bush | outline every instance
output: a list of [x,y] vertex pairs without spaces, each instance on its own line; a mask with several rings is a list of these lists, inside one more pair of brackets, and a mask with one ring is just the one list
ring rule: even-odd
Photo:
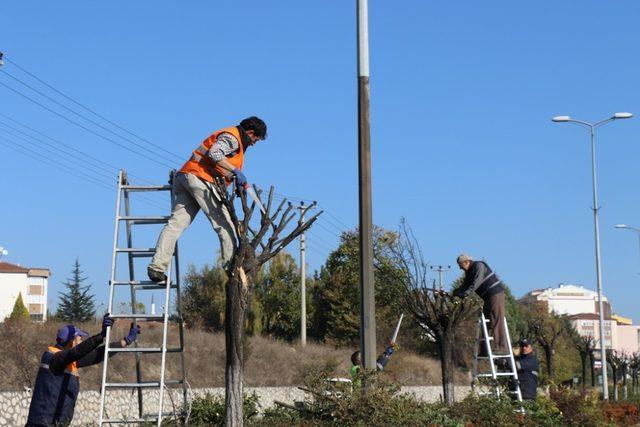
[[562,414],[564,420],[564,424],[570,426],[600,426],[604,424],[604,419],[599,399],[598,391],[574,391],[569,389],[552,387],[550,390],[550,397]]
[[[207,392],[205,395],[194,398],[192,402],[191,412],[189,420],[189,424],[195,426],[224,426],[226,414],[225,401],[224,396],[213,395]],[[244,418],[245,424],[252,417],[258,413],[258,397],[254,392],[250,395],[244,395]]]
[[607,422],[611,422],[621,426],[638,425],[640,422],[640,412],[637,404],[625,402],[604,402],[602,405],[602,410],[604,418]]

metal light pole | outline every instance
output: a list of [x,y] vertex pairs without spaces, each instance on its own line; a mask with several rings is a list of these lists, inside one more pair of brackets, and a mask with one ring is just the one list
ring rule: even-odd
[[369,56],[368,43],[368,0],[357,0],[358,90],[359,190],[359,212],[360,286],[360,328],[361,354],[365,369],[375,370],[376,366],[376,356],[375,352],[376,338],[374,285],[373,263],[371,179],[370,128]]
[[626,225],[624,224],[619,224],[614,226],[616,227],[614,228],[623,229],[627,229],[633,231],[634,231],[637,233],[639,241],[639,246],[640,244],[640,228],[635,227]]
[[599,209],[597,191],[596,166],[595,153],[595,129],[614,120],[627,119],[633,116],[631,113],[619,112],[610,117],[595,123],[591,123],[574,119],[568,116],[557,116],[551,119],[553,122],[564,123],[566,122],[579,124],[589,128],[591,140],[592,166],[593,209],[594,215],[595,256],[597,281],[597,287],[599,314],[600,344],[603,387],[603,399],[608,401],[608,384],[605,339],[604,317],[602,295],[601,265],[598,215]]

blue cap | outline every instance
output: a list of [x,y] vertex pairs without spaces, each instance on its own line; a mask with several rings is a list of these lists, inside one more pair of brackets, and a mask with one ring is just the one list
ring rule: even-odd
[[73,325],[65,325],[58,330],[57,334],[56,341],[61,344],[66,344],[70,341],[77,336],[80,336],[84,338],[88,337],[89,335],[88,333],[78,328]]

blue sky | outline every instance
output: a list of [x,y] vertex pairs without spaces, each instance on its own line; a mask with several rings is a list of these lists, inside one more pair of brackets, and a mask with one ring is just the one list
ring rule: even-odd
[[[16,132],[0,123],[0,156],[3,207],[0,211],[0,245],[11,251],[5,261],[52,268],[51,299],[53,303],[77,256],[99,301],[106,301],[113,230],[115,192],[89,181],[88,175],[107,187],[115,185],[117,167],[149,182],[164,182],[170,166],[178,167],[207,134],[254,113],[268,121],[270,138],[248,152],[246,175],[260,187],[275,186],[277,193],[317,201],[328,212],[308,236],[310,269],[317,269],[338,240],[339,231],[357,224],[357,163],[355,2],[336,1],[106,2],[101,3],[12,1],[1,4],[0,49],[7,55],[0,81],[93,131],[82,129],[0,85],[0,120],[27,132],[6,115],[70,146],[67,153],[38,141],[18,139]],[[633,1],[538,2],[390,2],[370,0],[371,103],[374,223],[394,230],[403,216],[410,222],[430,263],[455,265],[455,255],[464,251],[487,260],[518,297],[531,289],[572,282],[595,288],[590,156],[587,131],[575,125],[551,123],[550,117],[561,114],[596,121],[616,111],[640,112],[638,96],[640,68],[637,52],[639,4]],[[640,261],[636,235],[612,228],[617,222],[640,226],[637,184],[640,177],[639,118],[609,124],[598,131],[597,142],[604,291],[618,313],[640,320]],[[218,241],[203,218],[188,230],[181,242],[181,259],[198,267],[214,261]],[[165,153],[90,114],[16,68],[16,64],[129,131],[174,154]],[[113,133],[88,122],[19,84],[9,74],[95,121]],[[88,153],[104,163],[78,165],[70,154]],[[139,245],[153,245],[158,230],[142,232]],[[141,213],[158,213],[158,205],[146,202],[135,205]],[[138,151],[144,150],[143,157],[119,147],[107,138]],[[455,269],[445,276],[449,283],[459,275]],[[66,166],[80,177],[62,171]]]

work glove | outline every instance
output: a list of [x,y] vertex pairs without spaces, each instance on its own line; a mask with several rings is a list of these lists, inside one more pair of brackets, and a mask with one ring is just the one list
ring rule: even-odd
[[130,329],[128,334],[124,339],[128,346],[129,345],[135,341],[136,341],[139,334],[141,334],[141,329],[139,325],[133,325],[135,324],[131,322]]
[[232,172],[234,175],[236,180],[236,184],[238,187],[245,188],[249,185],[248,184],[246,177],[238,168],[234,168]]
[[109,313],[106,313],[103,318],[101,334],[103,338],[105,337],[107,332],[107,328],[113,326],[114,322],[115,321],[111,318]]

